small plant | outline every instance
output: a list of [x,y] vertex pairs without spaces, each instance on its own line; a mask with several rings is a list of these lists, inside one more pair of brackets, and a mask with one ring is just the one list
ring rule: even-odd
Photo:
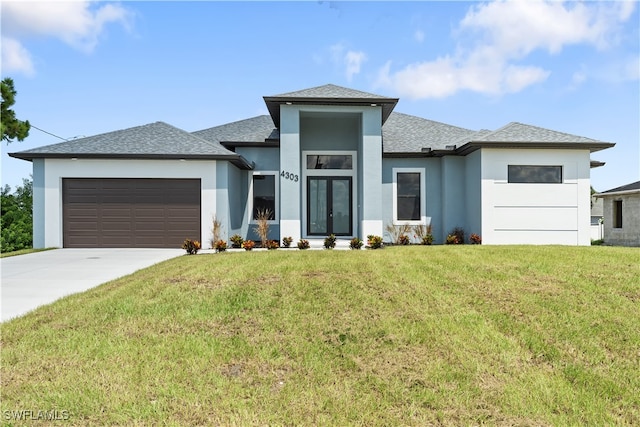
[[197,253],[201,247],[201,246],[200,242],[196,240],[186,239],[185,239],[182,245],[182,248],[190,255],[197,254]]
[[214,214],[212,218],[212,232],[211,247],[214,248],[217,241],[221,239],[222,231],[222,224],[220,220],[218,220],[217,216]]
[[604,244],[604,241],[602,239],[599,239],[595,240],[591,240],[591,245],[596,246],[600,246]]
[[363,241],[360,238],[356,237],[352,239],[351,238],[349,246],[351,250],[359,250],[361,249],[363,245]]
[[419,240],[422,245],[430,245],[433,243],[432,224],[426,225],[421,224],[414,226],[414,232],[416,236]]
[[410,243],[410,239],[406,234],[402,234],[398,239],[398,244],[401,245],[409,245]]
[[216,252],[222,252],[226,251],[227,247],[227,242],[221,239],[220,239],[215,242],[214,243],[214,248]]
[[232,243],[232,248],[242,248],[243,246],[244,239],[238,234],[235,234],[229,238]]
[[252,240],[244,240],[241,247],[247,251],[251,251],[255,246],[255,242]]
[[482,242],[481,236],[475,233],[472,233],[470,236],[470,240],[471,244],[481,244]]
[[382,248],[383,244],[383,238],[380,236],[372,235],[368,235],[367,238],[367,246],[371,249],[377,249]]
[[285,237],[282,239],[283,247],[286,248],[290,248],[291,245],[293,241],[293,238],[291,237]]
[[310,244],[308,240],[304,239],[300,239],[297,244],[298,249],[303,250],[309,249],[310,248]]
[[411,231],[411,226],[407,224],[403,224],[399,225],[387,224],[386,229],[387,233],[390,237],[391,242],[395,244],[402,244],[400,241],[401,236],[409,234]]
[[323,244],[325,249],[332,249],[335,247],[336,243],[336,236],[333,234],[331,234],[331,235],[325,238]]
[[446,239],[446,243],[449,244],[464,244],[465,241],[464,234],[465,236],[464,229],[460,227],[455,227],[448,235]]
[[278,249],[279,247],[279,242],[276,240],[267,240],[266,244],[266,248],[270,250]]
[[261,247],[267,247],[269,228],[269,221],[272,217],[273,213],[270,209],[259,209],[256,213],[256,225],[254,228],[254,230],[261,240]]

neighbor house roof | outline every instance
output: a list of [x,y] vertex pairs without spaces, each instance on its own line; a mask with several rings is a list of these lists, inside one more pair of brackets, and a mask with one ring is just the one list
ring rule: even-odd
[[77,139],[24,151],[9,154],[10,156],[26,160],[32,160],[36,158],[85,158],[170,159],[223,159],[231,161],[241,167],[250,169],[252,167],[246,160],[215,142],[209,141],[163,122],[156,122],[149,124]]
[[640,180],[632,183],[611,189],[594,195],[596,197],[602,197],[606,196],[633,193],[640,192]]
[[263,97],[273,121],[280,128],[280,106],[283,104],[294,104],[298,105],[302,104],[325,105],[378,105],[382,107],[382,124],[386,121],[399,100],[398,98],[391,98],[356,90],[330,84],[315,87],[298,91]]

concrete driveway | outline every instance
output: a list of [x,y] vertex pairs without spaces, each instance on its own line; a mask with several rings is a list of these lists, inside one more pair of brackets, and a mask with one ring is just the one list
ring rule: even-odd
[[24,314],[42,305],[49,304],[60,298],[71,294],[85,291],[101,284],[132,273],[138,270],[185,253],[180,249],[58,249],[0,259],[1,276],[1,304],[0,321],[5,321]]

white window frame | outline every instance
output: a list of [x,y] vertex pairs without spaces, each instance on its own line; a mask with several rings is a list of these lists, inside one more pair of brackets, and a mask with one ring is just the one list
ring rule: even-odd
[[261,175],[267,176],[271,175],[274,176],[275,196],[275,206],[274,219],[267,222],[270,224],[279,224],[279,171],[274,171],[271,170],[267,171],[249,171],[249,180],[248,203],[247,202],[248,210],[248,224],[256,224],[256,220],[253,217],[253,201],[254,197],[253,188],[254,176]]
[[[425,169],[423,168],[393,168],[392,171],[393,179],[392,183],[393,193],[393,225],[427,225],[426,208]],[[419,173],[420,175],[419,182],[420,180],[420,220],[398,220],[397,213],[398,204],[397,199],[398,192],[397,189],[397,177],[399,173]]]

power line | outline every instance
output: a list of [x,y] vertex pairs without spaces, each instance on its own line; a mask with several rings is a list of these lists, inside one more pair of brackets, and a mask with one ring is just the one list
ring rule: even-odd
[[35,129],[47,134],[55,137],[65,141],[69,141],[69,139],[65,138],[59,136],[44,130],[39,128],[36,126],[32,124],[30,124],[30,127],[35,128]]

